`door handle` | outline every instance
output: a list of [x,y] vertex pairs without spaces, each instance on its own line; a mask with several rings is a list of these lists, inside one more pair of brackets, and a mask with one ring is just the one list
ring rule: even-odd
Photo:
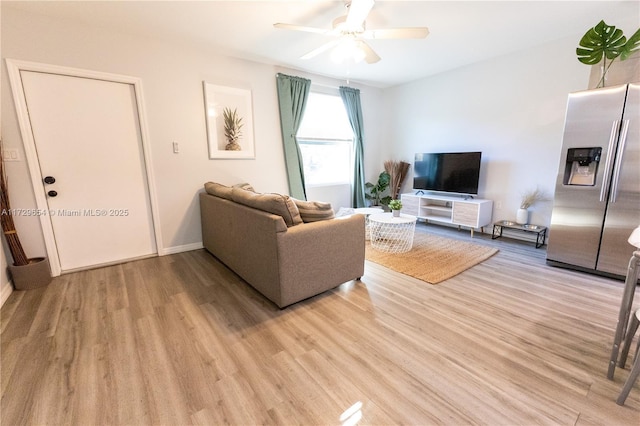
[[52,184],[56,182],[56,179],[54,177],[50,176],[46,176],[43,180],[45,184]]
[[620,175],[620,168],[622,167],[623,155],[624,155],[627,136],[629,124],[629,120],[625,120],[621,133],[618,151],[615,162],[614,174],[612,184],[612,190],[611,203],[615,203],[617,198],[618,186]]
[[610,182],[611,166],[612,168],[613,158],[615,154],[614,149],[617,138],[620,122],[619,120],[615,120],[612,125],[608,147],[607,152],[607,156],[606,160],[605,167],[599,201],[601,202],[605,201],[608,188]]
[[47,195],[51,197],[56,197],[58,195],[57,191],[53,190],[49,191],[48,191]]

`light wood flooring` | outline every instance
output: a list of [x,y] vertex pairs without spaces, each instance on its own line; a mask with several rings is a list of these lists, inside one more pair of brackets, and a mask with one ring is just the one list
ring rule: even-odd
[[[439,285],[430,285],[367,261],[364,278],[280,311],[204,250],[155,258],[57,277],[47,288],[13,293],[1,310],[1,424],[143,425],[148,424],[287,424],[542,425],[638,425],[640,421],[640,384],[635,386],[623,408],[614,403],[629,370],[616,370],[614,382],[605,377],[623,286],[622,282],[546,266],[544,248],[536,250],[531,243],[476,234],[472,241],[497,246],[501,251],[485,262]],[[470,240],[469,232],[419,224],[418,231]]]

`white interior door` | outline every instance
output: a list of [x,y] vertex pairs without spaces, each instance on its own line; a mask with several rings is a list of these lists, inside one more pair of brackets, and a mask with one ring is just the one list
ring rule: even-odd
[[40,170],[42,177],[54,177],[55,183],[48,184],[43,182],[41,190],[45,193],[60,266],[62,272],[152,255],[157,251],[137,106],[135,89],[132,84],[66,75],[21,70],[20,75]]

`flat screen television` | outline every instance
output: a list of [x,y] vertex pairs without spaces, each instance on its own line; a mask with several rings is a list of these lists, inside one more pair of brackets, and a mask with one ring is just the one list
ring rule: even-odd
[[478,189],[481,159],[481,152],[459,152],[455,153],[424,153],[416,154],[413,168],[414,180],[413,186],[415,190],[420,190],[478,195]]

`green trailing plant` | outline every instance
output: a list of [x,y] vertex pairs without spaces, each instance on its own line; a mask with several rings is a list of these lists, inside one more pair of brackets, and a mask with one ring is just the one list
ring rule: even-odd
[[389,205],[388,205],[391,210],[401,210],[402,208],[402,204],[401,200],[396,199],[389,201]]
[[232,110],[229,108],[224,108],[223,112],[224,128],[224,135],[228,142],[225,148],[227,150],[240,150],[240,146],[237,141],[242,137],[242,128],[244,124],[241,117],[238,116],[237,109]]
[[387,195],[384,195],[385,191],[389,188],[390,182],[390,175],[385,171],[380,173],[376,184],[374,184],[369,182],[365,183],[365,191],[366,189],[365,197],[370,200],[372,205],[377,206],[384,205],[388,205],[391,200],[391,196]]
[[580,62],[589,65],[596,65],[603,61],[602,70],[602,75],[597,87],[603,87],[606,74],[617,57],[622,61],[626,60],[636,51],[640,48],[640,28],[628,39],[624,35],[622,30],[606,24],[602,19],[597,25],[587,31],[580,41],[576,53]]

